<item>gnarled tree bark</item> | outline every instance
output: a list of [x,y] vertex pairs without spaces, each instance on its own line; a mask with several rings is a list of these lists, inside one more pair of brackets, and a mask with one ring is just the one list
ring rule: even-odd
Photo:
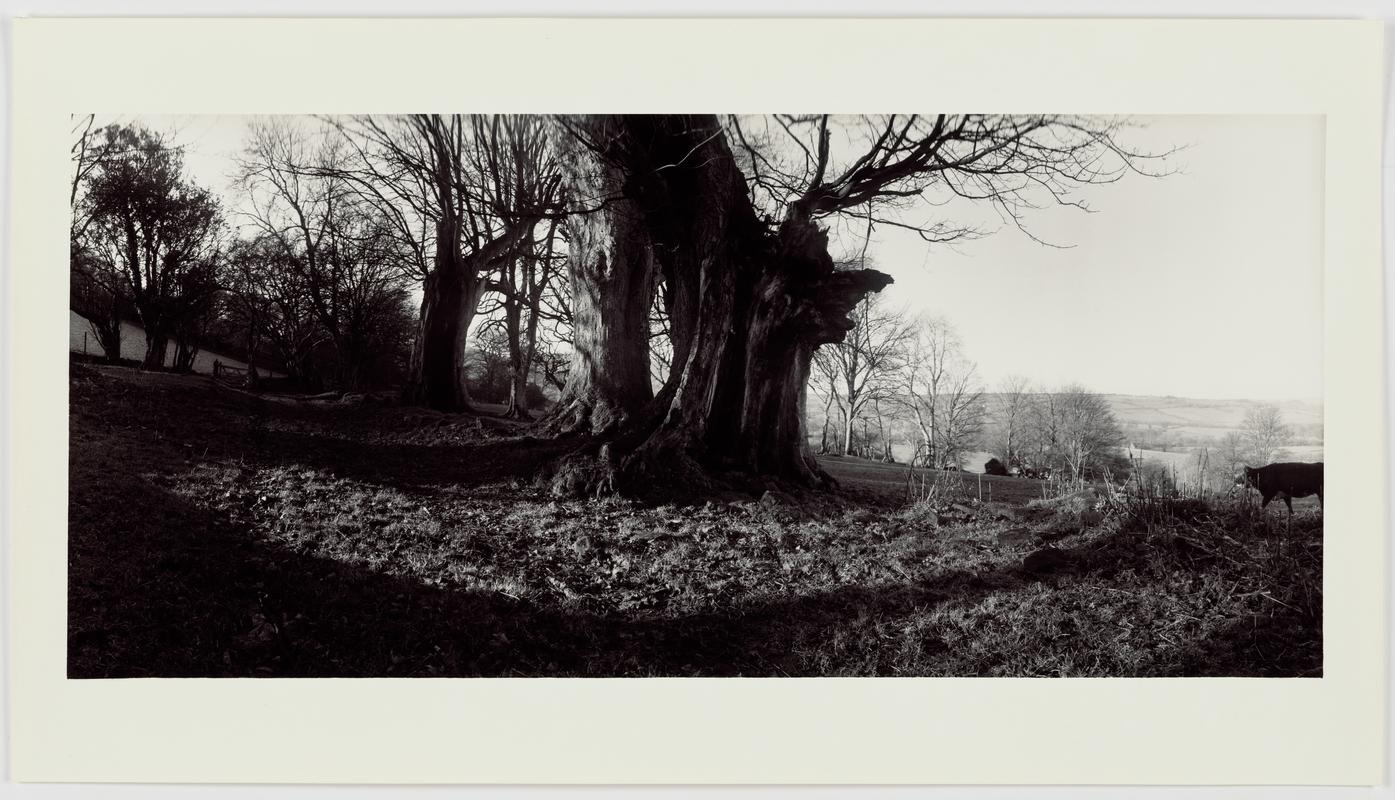
[[[607,168],[593,172],[599,185],[586,187],[600,196],[621,196],[639,215],[624,214],[614,230],[590,226],[621,253],[652,252],[664,274],[674,341],[674,363],[668,383],[642,413],[632,406],[588,470],[561,469],[552,486],[562,492],[615,489],[631,492],[689,493],[723,481],[754,484],[770,479],[813,487],[832,484],[810,453],[802,428],[805,387],[813,351],[820,343],[838,341],[851,325],[847,312],[867,293],[886,287],[891,277],[872,270],[836,271],[827,250],[827,234],[804,213],[791,214],[774,232],[757,214],[715,116],[672,116],[590,119],[583,127],[593,153]],[[602,335],[621,318],[642,323],[653,289],[636,280],[623,304],[598,307],[595,295],[610,274],[591,269],[597,258],[579,258],[573,280],[576,308],[600,308],[600,314],[576,316],[576,338],[586,343],[573,361],[573,375],[580,367],[593,385],[611,373],[604,366],[629,358],[635,375],[645,376],[643,336],[606,338]],[[579,255],[596,252],[597,240],[583,241]]]
[[586,138],[571,140],[563,149],[563,172],[573,202],[600,206],[589,213],[571,215],[566,224],[568,247],[567,269],[572,289],[573,336],[571,365],[563,393],[547,425],[559,433],[579,432],[608,435],[637,418],[653,398],[648,369],[648,311],[654,288],[655,269],[652,240],[638,205],[625,194],[627,152],[633,145],[631,133],[618,118],[595,117],[578,121],[578,135]]

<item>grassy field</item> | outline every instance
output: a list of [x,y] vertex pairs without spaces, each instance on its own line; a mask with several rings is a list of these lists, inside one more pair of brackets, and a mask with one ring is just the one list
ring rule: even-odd
[[960,498],[1020,505],[1043,498],[1044,481],[1021,477],[992,476],[979,473],[941,473],[920,468],[908,476],[909,468],[903,464],[889,464],[851,457],[825,456],[819,459],[826,470],[847,487],[875,493],[888,501],[902,501],[915,498],[927,482],[949,485]]
[[846,491],[827,496],[727,496],[694,506],[644,505],[621,499],[556,499],[533,482],[534,471],[568,445],[529,439],[504,423],[371,403],[256,397],[219,386],[209,379],[74,365],[71,382],[68,671],[71,677],[226,676],[903,676],[1321,675],[1321,513],[1305,506],[1286,531],[1282,511],[1235,502],[1171,507],[1163,519],[1143,519],[1089,492],[1042,503],[1037,481],[991,477],[992,502],[977,503],[977,477],[951,474],[921,487],[929,501],[906,503],[904,468],[845,459],[827,460]]

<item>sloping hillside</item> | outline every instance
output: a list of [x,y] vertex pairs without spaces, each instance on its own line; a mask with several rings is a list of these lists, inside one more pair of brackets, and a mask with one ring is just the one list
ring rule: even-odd
[[[98,356],[102,354],[101,346],[88,320],[70,308],[70,352]],[[145,333],[142,327],[132,322],[121,321],[121,358],[136,361],[143,359],[145,354]],[[244,361],[206,349],[200,349],[193,360],[192,371],[197,373],[212,374],[215,361],[221,361],[225,366],[237,369],[246,369],[248,365]],[[166,351],[165,366],[172,367],[174,362],[175,348],[172,341]],[[285,377],[282,373],[259,367],[263,377]]]

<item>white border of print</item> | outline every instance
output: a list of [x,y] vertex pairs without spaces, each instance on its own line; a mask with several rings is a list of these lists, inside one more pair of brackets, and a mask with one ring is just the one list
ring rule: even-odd
[[[1379,189],[1381,31],[1378,24],[1329,21],[837,20],[20,20],[14,25],[13,184],[25,200],[12,206],[10,303],[11,451],[10,515],[12,770],[19,780],[400,783],[782,783],[1371,784],[1382,780],[1384,685],[1384,504],[1383,409]],[[1324,678],[1300,680],[738,679],[594,680],[65,680],[66,363],[64,325],[67,198],[57,177],[65,174],[72,112],[255,113],[451,111],[766,111],[778,107],[854,112],[929,108],[1108,113],[1323,114],[1327,119],[1326,267],[1326,435],[1332,476],[1327,520]],[[544,39],[545,55],[519,68],[497,69],[507,56]],[[490,74],[485,83],[428,81],[419,76]],[[869,67],[896,80],[854,82]]]

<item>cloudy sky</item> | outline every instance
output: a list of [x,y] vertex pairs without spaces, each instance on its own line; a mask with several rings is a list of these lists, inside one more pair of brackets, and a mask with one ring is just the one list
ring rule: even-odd
[[[968,355],[990,387],[1009,375],[1023,375],[1047,387],[1075,381],[1102,392],[1209,398],[1320,399],[1322,390],[1323,120],[1315,116],[1144,117],[1122,137],[1127,146],[1157,152],[1183,147],[1168,161],[1174,172],[1163,178],[1132,177],[1082,192],[1094,213],[1065,209],[1044,209],[1026,218],[1032,235],[1061,247],[1045,247],[988,213],[976,220],[996,233],[951,247],[927,245],[911,232],[888,227],[875,232],[868,258],[896,279],[883,298],[893,306],[943,315],[957,327]],[[170,133],[186,148],[188,168],[197,181],[224,194],[226,208],[237,210],[241,202],[230,182],[249,117],[129,117]]]

